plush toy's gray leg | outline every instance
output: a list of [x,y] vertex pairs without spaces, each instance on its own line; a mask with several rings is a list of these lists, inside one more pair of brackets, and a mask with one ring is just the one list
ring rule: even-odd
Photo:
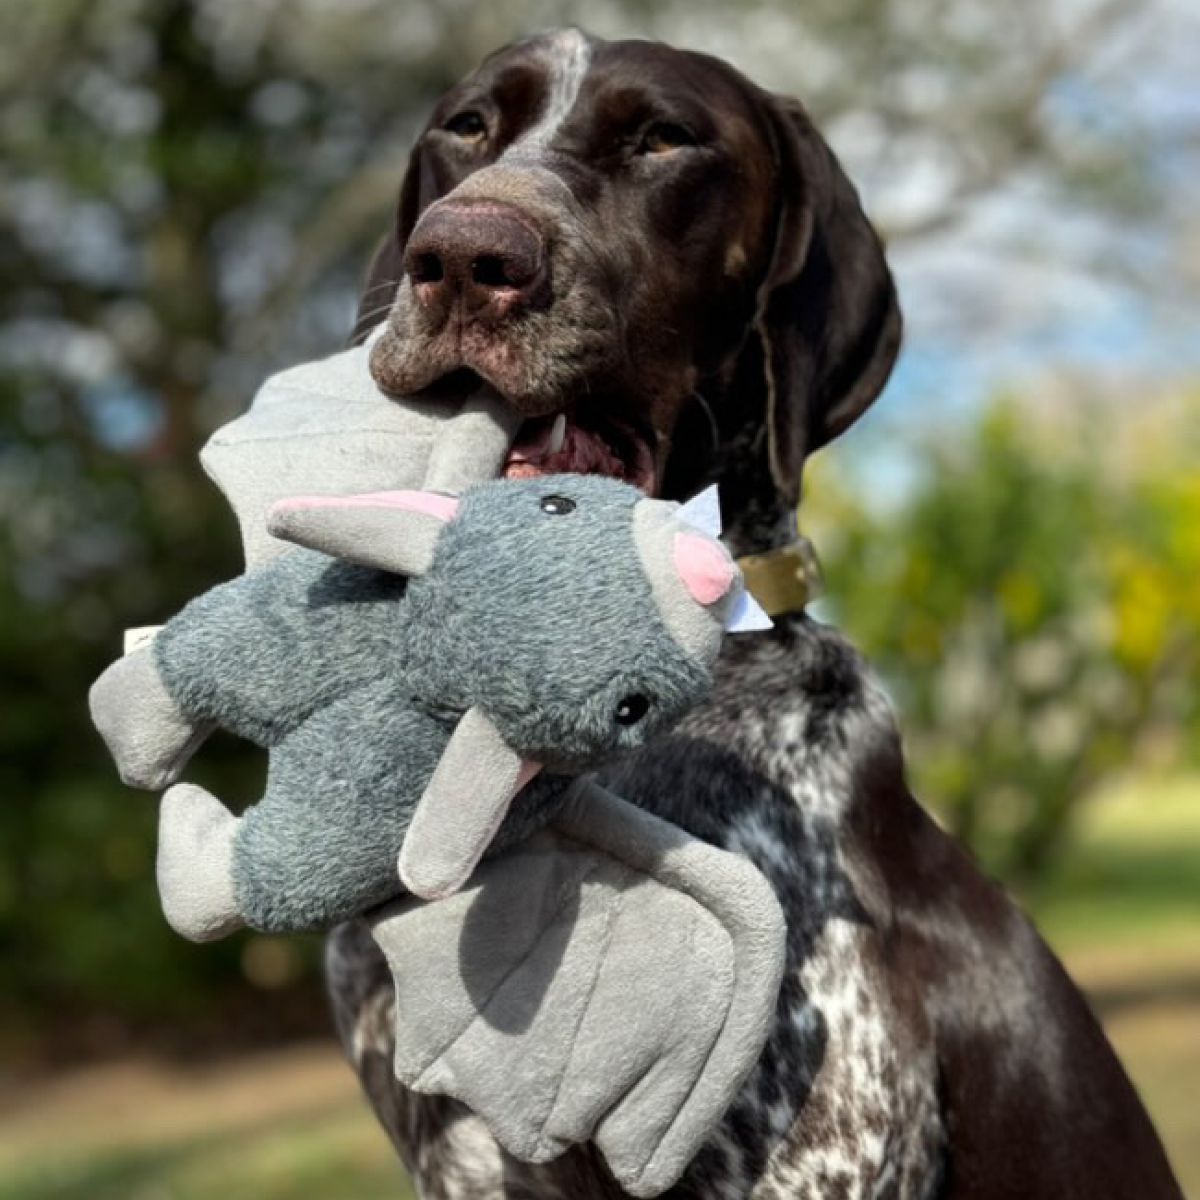
[[414,804],[412,779],[431,775],[445,740],[444,730],[434,719],[407,707],[393,680],[387,679],[347,693],[308,718],[271,748],[267,785],[261,800],[243,812],[233,848],[236,905],[247,925],[264,932],[281,933],[328,928],[402,891],[395,864]]
[[116,661],[99,677],[89,692],[89,707],[94,724],[108,746],[123,781],[130,786],[157,791],[175,782],[193,752],[211,731],[211,726],[192,723],[176,706],[161,679],[150,648],[142,648]]
[[172,929],[197,943],[220,939],[244,925],[235,902],[233,872],[233,841],[240,822],[213,795],[194,785],[181,784],[171,788],[163,797],[160,818],[157,863],[157,881],[164,914]]
[[233,856],[237,906],[247,924],[263,932],[280,933],[325,929],[403,890],[395,870],[400,838],[394,814],[382,820],[369,813],[354,813],[336,799],[336,789],[331,789],[327,812],[273,804],[269,796],[243,816]]

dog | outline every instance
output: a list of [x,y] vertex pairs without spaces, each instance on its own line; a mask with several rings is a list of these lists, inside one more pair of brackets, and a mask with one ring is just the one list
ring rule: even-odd
[[[762,91],[721,60],[642,41],[602,41],[565,29],[500,50],[439,102],[414,151],[401,188],[395,226],[375,258],[361,302],[356,338],[374,333],[372,372],[393,393],[452,394],[488,381],[525,419],[505,471],[590,470],[619,476],[671,498],[718,480],[735,553],[768,553],[792,540],[805,457],[853,424],[884,387],[899,348],[901,319],[883,249],[844,173],[798,103]],[[798,611],[777,619],[774,632],[728,644],[712,698],[675,733],[609,770],[601,780],[623,796],[718,846],[748,856],[773,884],[788,920],[787,969],[769,1042],[741,1093],[670,1197],[721,1200],[746,1197],[1178,1198],[1181,1194],[1151,1123],[1088,1006],[1028,921],[909,795],[894,717],[867,667],[838,634]],[[339,1035],[379,1117],[426,1199],[604,1198],[622,1195],[593,1148],[580,1146],[548,1165],[523,1165],[503,1153],[479,1120],[453,1100],[409,1094],[392,1077],[390,974],[361,923],[333,932],[327,947],[328,980]]]

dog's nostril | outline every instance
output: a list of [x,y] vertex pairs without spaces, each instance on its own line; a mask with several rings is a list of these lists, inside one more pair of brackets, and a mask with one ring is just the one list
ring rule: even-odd
[[493,288],[516,286],[516,281],[511,278],[505,262],[501,257],[493,255],[483,255],[474,259],[471,264],[471,275],[474,282],[482,286]]
[[444,276],[444,268],[441,260],[434,252],[417,255],[409,271],[414,283],[431,283],[440,282]]
[[491,306],[502,315],[514,309],[518,300],[537,301],[537,285],[546,278],[543,238],[529,223],[508,213],[503,205],[433,205],[419,221],[406,250],[405,268],[417,301],[435,313],[461,300],[473,311]]

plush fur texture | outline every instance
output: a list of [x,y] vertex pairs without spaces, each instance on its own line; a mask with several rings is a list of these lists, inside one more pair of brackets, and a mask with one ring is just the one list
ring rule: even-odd
[[[300,549],[203,595],[167,624],[153,644],[154,663],[176,721],[179,712],[194,726],[220,726],[271,750],[266,793],[239,821],[231,843],[236,914],[255,928],[271,931],[323,928],[398,893],[397,859],[410,819],[465,712],[480,712],[514,755],[547,768],[518,804],[509,839],[534,828],[572,773],[635,747],[679,718],[707,692],[722,619],[720,609],[705,616],[715,636],[684,648],[659,612],[634,529],[634,512],[646,506],[664,511],[666,528],[675,509],[614,480],[573,476],[487,483],[465,493],[456,517],[443,527],[428,573],[411,579]],[[479,803],[497,784],[490,757],[458,754],[463,766],[462,803]],[[189,900],[184,933],[229,928],[227,911],[203,914]],[[106,697],[104,726],[119,728],[125,705],[119,688]],[[618,720],[618,708],[630,696],[646,698],[646,712],[632,724]],[[574,507],[562,516],[545,511],[546,496],[567,497]],[[589,634],[581,639],[575,620],[584,610],[590,614]],[[164,830],[165,846],[193,834]],[[392,535],[402,549],[406,526],[398,519]]]
[[[461,517],[445,528],[432,572],[412,582],[407,596],[405,641],[413,689],[458,712],[482,702],[505,741],[523,756],[560,770],[580,770],[603,756],[633,748],[676,721],[708,690],[712,664],[681,650],[656,603],[634,534],[635,511],[667,507],[646,500],[632,487],[599,477],[553,476],[478,487],[464,497]],[[631,694],[653,699],[644,719],[625,726],[612,719],[618,703]],[[576,502],[576,510],[561,517],[541,513],[541,499],[557,494]],[[720,631],[720,619],[705,615],[710,627]],[[587,613],[586,630],[578,626],[581,613]]]

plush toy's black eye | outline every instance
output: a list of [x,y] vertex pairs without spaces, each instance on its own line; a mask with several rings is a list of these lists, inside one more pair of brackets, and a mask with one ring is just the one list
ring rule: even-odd
[[575,501],[562,495],[550,495],[543,498],[540,503],[541,511],[551,515],[565,515],[574,511],[576,507]]
[[615,718],[618,723],[627,726],[635,724],[643,718],[649,710],[650,702],[646,696],[639,694],[631,694],[619,700],[615,709]]
[[479,142],[485,137],[487,130],[486,123],[479,113],[472,111],[467,111],[455,115],[445,124],[444,128],[466,142]]

